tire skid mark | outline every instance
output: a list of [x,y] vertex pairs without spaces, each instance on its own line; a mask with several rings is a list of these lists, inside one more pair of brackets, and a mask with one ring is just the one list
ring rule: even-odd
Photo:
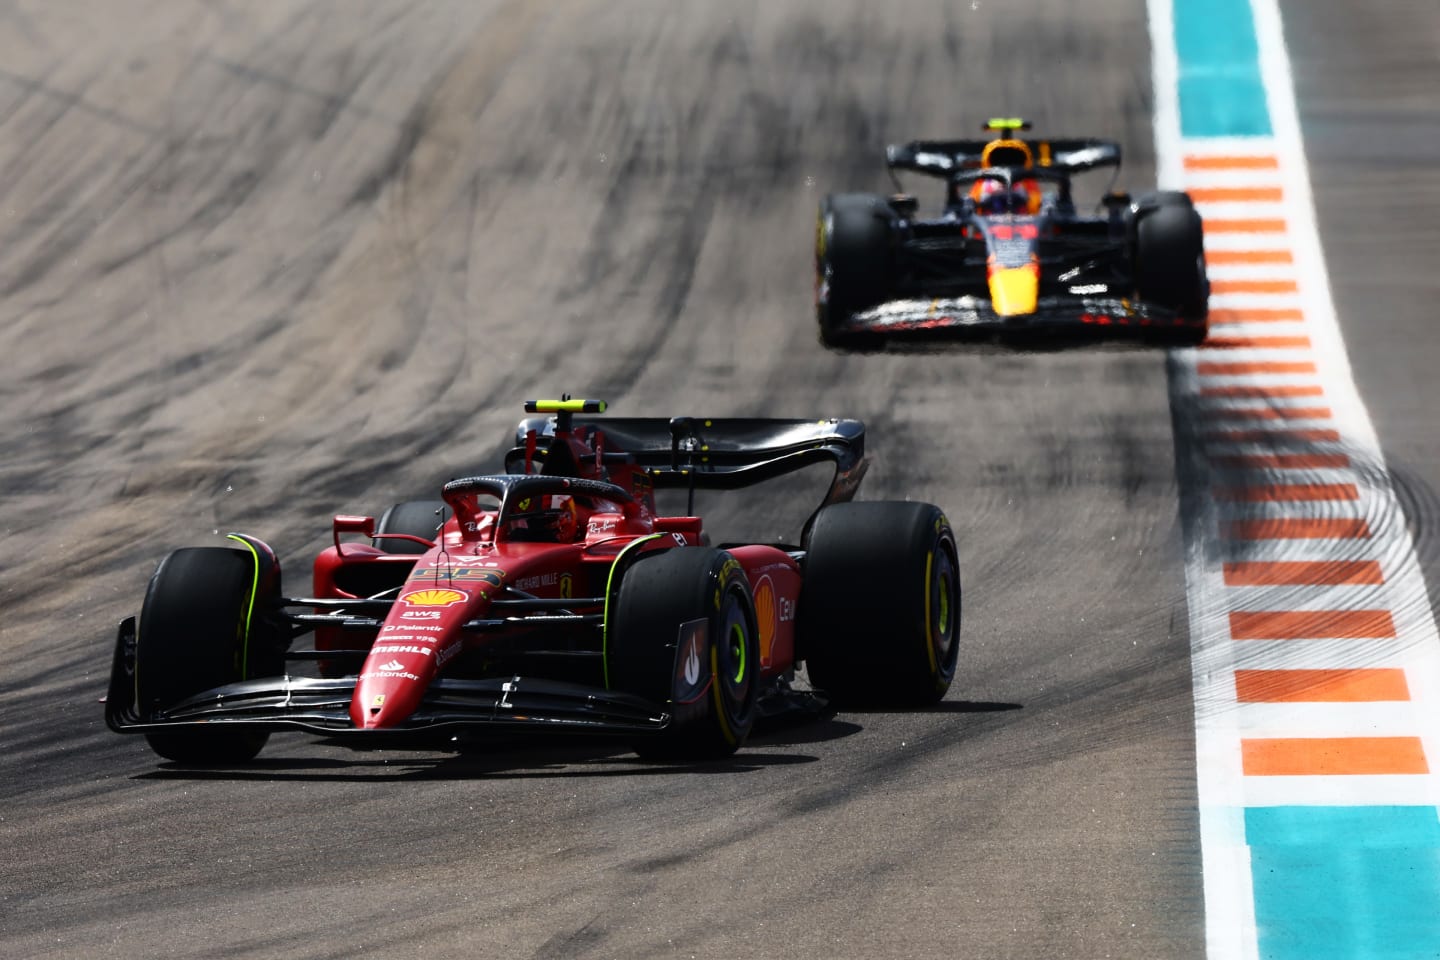
[[[344,70],[337,86],[340,93],[298,82],[286,75],[224,57],[202,53],[196,58],[197,62],[211,65],[256,85],[267,85],[314,101],[322,108],[311,130],[311,137],[316,140],[323,139],[341,115],[353,116],[391,128],[404,128],[409,121],[409,117],[396,117],[355,102],[355,92],[361,78],[377,65],[378,56],[361,69],[359,76],[346,77]],[[346,56],[347,66],[352,57]]]
[[[28,95],[53,101],[57,106],[56,119],[73,109],[120,129],[158,139],[163,136],[164,128],[146,122],[111,108],[100,106],[91,102],[81,93],[76,93],[54,87],[45,80],[26,76],[0,67],[0,79],[19,88]],[[11,121],[11,115],[0,116],[0,123]]]
[[[267,156],[284,157],[295,128],[315,115],[256,95],[254,82],[214,83],[212,69],[206,99],[215,119],[195,123],[190,101],[171,101],[165,127],[95,122],[104,111],[42,83],[18,83],[6,126],[19,149],[4,156],[6,171],[38,178],[43,164],[68,151],[72,163],[46,186],[56,203],[25,208],[7,227],[22,226],[22,245],[9,243],[1,269],[10,303],[21,311],[4,335],[8,342],[55,324],[54,312],[96,312],[83,364],[73,361],[75,345],[44,336],[23,349],[39,363],[26,365],[20,377],[7,379],[3,390],[28,416],[4,428],[6,482],[68,491],[71,498],[122,497],[126,516],[142,516],[153,507],[164,515],[139,523],[124,547],[133,564],[153,560],[155,532],[249,502],[251,518],[263,512],[250,498],[271,483],[243,470],[248,451],[263,449],[264,430],[248,430],[231,414],[213,444],[197,439],[176,414],[188,406],[187,421],[211,415],[216,380],[272,384],[288,351],[268,344],[303,318],[283,308],[249,315],[232,324],[205,323],[211,332],[202,338],[183,331],[189,317],[164,317],[165,296],[182,294],[175,284],[206,285],[228,254],[202,237],[228,231],[234,214],[261,209],[273,170],[249,161]],[[331,230],[334,241],[311,246],[290,269],[297,304],[308,297],[346,248],[343,233]],[[129,367],[94,361],[135,340],[163,343],[159,351],[133,354]],[[426,381],[434,402],[451,386],[465,362],[465,351],[451,351],[451,374]],[[269,278],[256,277],[250,309],[276,300],[274,270]],[[199,84],[203,55],[170,71],[179,84]],[[143,296],[145,281],[136,272],[159,273],[161,288]],[[172,196],[189,205],[178,221],[167,215]],[[95,201],[74,202],[88,179],[95,185]],[[130,288],[112,303],[101,300],[99,289]],[[73,521],[67,512],[47,519],[59,531]],[[102,281],[93,297],[76,298],[75,291]],[[429,304],[414,300],[404,313],[428,313]],[[256,54],[257,66],[275,62],[273,50]],[[62,535],[46,538],[66,550],[74,543]],[[456,412],[448,429],[464,426],[465,415]],[[207,132],[233,127],[234,135],[207,137]],[[349,464],[335,462],[331,473],[350,473]],[[357,461],[365,463],[365,443],[356,443]],[[88,169],[91,157],[108,157],[106,164]],[[19,305],[16,293],[31,293],[30,302]],[[114,519],[106,519],[105,530],[118,534]],[[64,150],[69,142],[85,145],[80,152]],[[221,299],[237,290],[221,284]],[[158,217],[159,231],[142,229]],[[183,332],[166,340],[166,329]]]

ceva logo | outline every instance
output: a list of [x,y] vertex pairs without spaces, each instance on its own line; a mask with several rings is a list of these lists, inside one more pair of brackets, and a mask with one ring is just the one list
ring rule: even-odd
[[692,639],[684,667],[684,674],[686,683],[691,686],[696,685],[700,678],[701,664],[696,642]]

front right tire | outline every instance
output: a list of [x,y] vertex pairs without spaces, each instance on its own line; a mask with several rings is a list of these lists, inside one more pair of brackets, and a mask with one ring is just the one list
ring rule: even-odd
[[834,194],[825,197],[819,208],[816,231],[816,307],[820,342],[829,347],[856,349],[875,346],[879,339],[873,334],[846,329],[849,316],[893,299],[895,264],[893,230],[894,212],[884,197],[867,194]]
[[[199,547],[177,550],[163,560],[150,581],[137,627],[135,659],[136,708],[142,720],[160,719],[168,709],[205,691],[250,677],[272,675],[283,667],[283,657],[276,641],[256,615],[256,559],[248,552],[221,547]],[[152,749],[162,757],[184,765],[244,763],[256,757],[268,739],[268,732],[216,724],[203,727],[145,734]]]

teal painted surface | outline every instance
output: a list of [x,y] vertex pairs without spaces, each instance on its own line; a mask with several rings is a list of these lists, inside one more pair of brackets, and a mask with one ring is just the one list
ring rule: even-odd
[[1440,814],[1435,807],[1410,806],[1248,808],[1245,812],[1246,838],[1250,853],[1260,957],[1266,960],[1345,960],[1440,957]]
[[1182,137],[1269,136],[1272,132],[1264,85],[1260,72],[1258,47],[1249,0],[1174,0],[1175,41],[1179,60],[1179,95]]

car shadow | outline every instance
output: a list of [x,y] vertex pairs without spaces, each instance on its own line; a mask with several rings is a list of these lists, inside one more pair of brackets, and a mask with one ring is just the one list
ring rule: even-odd
[[[800,717],[785,714],[762,718],[744,748],[731,757],[710,761],[659,761],[639,758],[625,741],[608,739],[581,744],[567,738],[536,738],[454,744],[444,751],[424,748],[356,749],[346,741],[322,738],[311,742],[325,752],[303,757],[262,757],[243,765],[204,767],[163,763],[155,769],[137,774],[131,779],[239,782],[385,782],[604,778],[615,777],[745,774],[768,768],[816,763],[819,757],[786,749],[844,739],[864,731],[864,725],[828,712]],[[946,701],[924,708],[879,708],[845,711],[850,717],[891,713],[978,713],[1022,709],[1020,704],[959,701]],[[349,750],[349,755],[335,756],[336,750]]]
[[1069,352],[1139,353],[1163,354],[1165,350],[1182,345],[1123,338],[1057,334],[1019,334],[999,335],[993,334],[963,334],[906,338],[892,337],[869,344],[828,348],[837,353],[865,354],[967,354],[996,355],[1051,354]]
[[957,714],[1004,712],[1025,709],[1022,704],[1006,702],[964,701],[947,701],[925,706],[891,706],[879,705],[867,707],[848,708],[842,712],[851,715],[903,714],[924,714],[928,713]]
[[[498,746],[489,748],[468,746],[456,752],[358,751],[352,756],[317,755],[312,757],[260,758],[242,766],[202,767],[167,764],[135,776],[135,780],[389,782],[506,779],[553,779],[748,773],[768,767],[810,763],[819,759],[808,755],[757,750],[751,746],[728,758],[706,762],[650,761],[639,758],[623,743],[578,748],[574,743],[564,746]],[[334,747],[322,741],[319,745],[333,751]]]

